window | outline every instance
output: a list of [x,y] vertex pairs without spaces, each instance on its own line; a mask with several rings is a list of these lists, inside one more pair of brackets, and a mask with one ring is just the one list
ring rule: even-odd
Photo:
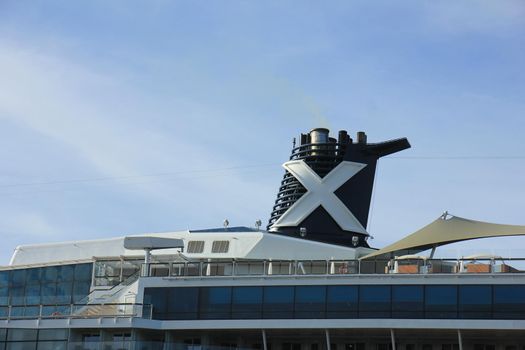
[[457,318],[457,286],[439,285],[430,285],[426,286],[425,303],[425,312],[426,318]]
[[226,319],[230,318],[232,287],[203,287],[200,291],[200,317],[203,319]]
[[360,286],[359,291],[359,318],[375,318],[390,317],[390,304],[391,290],[390,286],[371,285],[367,286]]
[[272,286],[270,287],[264,287],[263,308],[263,317],[268,319],[293,318],[294,304],[294,286]]
[[493,290],[494,294],[494,299],[493,312],[494,318],[515,319],[522,318],[525,313],[525,286],[521,285],[495,285]]
[[295,289],[295,318],[324,318],[325,314],[326,292],[326,286],[297,286]]
[[400,285],[392,286],[392,318],[423,318],[424,302],[424,287],[415,285],[408,286]]
[[204,241],[189,241],[187,247],[187,253],[203,253],[204,249]]
[[[144,309],[147,305],[151,305],[152,309],[152,315],[153,319],[167,319],[166,311],[168,308],[168,303],[167,294],[170,288],[145,288],[144,293]],[[149,315],[145,315],[145,317],[149,317]]]
[[212,246],[212,253],[227,253],[229,249],[229,241],[213,241]]
[[252,319],[261,318],[262,314],[263,288],[258,286],[253,287],[234,287],[232,295],[232,318],[237,319]]
[[166,319],[196,319],[198,314],[198,310],[199,288],[195,287],[186,287],[184,288],[169,288],[168,294],[167,307],[168,314]]
[[327,286],[327,297],[326,314],[327,318],[353,318],[357,317],[358,303],[358,286]]
[[486,285],[463,285],[459,287],[459,318],[491,318],[492,300],[492,286]]

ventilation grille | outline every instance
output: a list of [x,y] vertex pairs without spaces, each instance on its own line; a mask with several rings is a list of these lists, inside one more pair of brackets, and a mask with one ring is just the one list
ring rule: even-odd
[[187,253],[203,253],[204,249],[204,241],[189,241],[188,244],[187,249]]
[[213,241],[212,248],[212,253],[227,253],[229,249],[229,241]]

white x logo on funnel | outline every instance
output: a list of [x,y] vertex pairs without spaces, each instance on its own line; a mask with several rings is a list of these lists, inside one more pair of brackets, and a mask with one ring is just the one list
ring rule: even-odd
[[343,202],[336,196],[334,192],[347,181],[366,166],[365,164],[347,161],[343,161],[328,173],[324,178],[320,178],[303,160],[297,160],[284,163],[283,167],[288,171],[306,188],[307,192],[284,213],[271,227],[282,227],[297,226],[321,205],[343,230],[361,233],[368,234],[365,229]]

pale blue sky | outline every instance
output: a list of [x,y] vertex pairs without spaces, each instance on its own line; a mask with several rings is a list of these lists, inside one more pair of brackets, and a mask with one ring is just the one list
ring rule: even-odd
[[[525,3],[521,1],[200,1],[34,1],[4,0],[0,4],[0,232],[3,242],[0,248],[0,264],[6,264],[16,244],[108,237],[127,234],[220,226],[225,217],[234,225],[252,225],[257,218],[267,221],[283,171],[279,165],[289,157],[292,138],[317,126],[368,132],[370,142],[407,136],[414,147],[399,157],[514,156],[522,159],[385,159],[380,163],[370,228],[376,247],[389,243],[433,220],[445,210],[474,219],[525,225],[525,68]],[[504,243],[485,243],[487,247],[504,247]]]

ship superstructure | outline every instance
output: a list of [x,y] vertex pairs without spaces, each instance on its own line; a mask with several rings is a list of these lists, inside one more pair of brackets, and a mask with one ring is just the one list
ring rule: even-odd
[[355,142],[342,130],[335,141],[326,129],[315,129],[301,136],[300,145],[292,150],[267,229],[238,227],[133,235],[107,239],[18,246],[9,265],[0,269],[0,349],[160,349],[203,350],[207,349],[310,350],[525,350],[525,281],[521,259],[493,256],[473,256],[447,259],[434,257],[434,251],[445,244],[472,239],[525,234],[525,226],[493,224],[465,219],[445,213],[427,226],[397,242],[378,250],[369,247],[366,228],[376,162],[381,157],[410,147],[406,139],[368,144],[365,133],[359,133]]

